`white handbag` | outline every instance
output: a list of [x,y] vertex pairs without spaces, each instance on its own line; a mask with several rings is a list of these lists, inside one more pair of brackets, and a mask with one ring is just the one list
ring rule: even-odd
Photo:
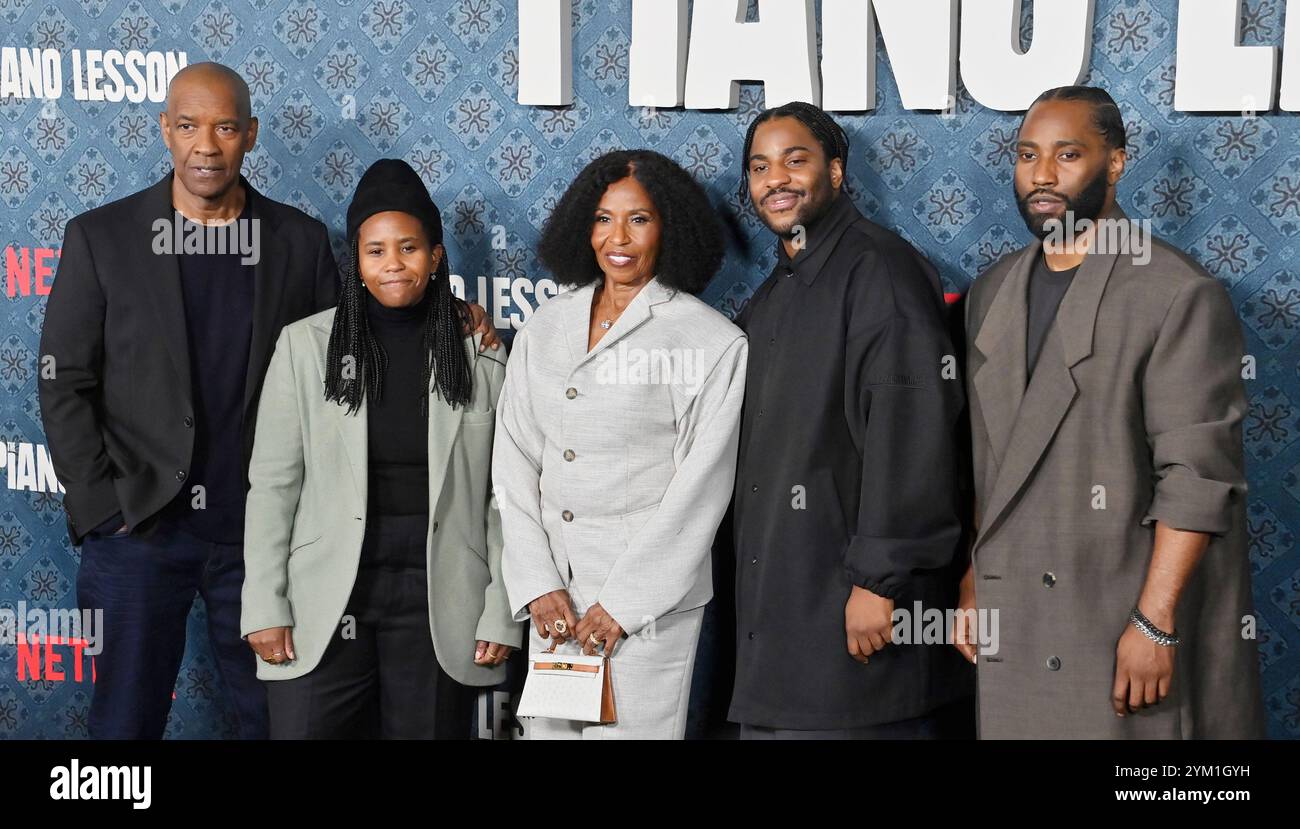
[[542,717],[607,724],[617,721],[610,670],[610,660],[607,656],[566,655],[556,654],[554,645],[549,649],[529,656],[529,667],[516,715],[523,717]]

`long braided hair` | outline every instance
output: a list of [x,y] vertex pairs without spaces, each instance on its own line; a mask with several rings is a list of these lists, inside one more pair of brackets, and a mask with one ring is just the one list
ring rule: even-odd
[[[347,414],[355,414],[366,396],[373,400],[382,400],[388,358],[383,348],[370,331],[366,310],[366,288],[360,276],[358,240],[353,238],[343,272],[343,283],[326,354],[325,399],[348,406]],[[425,291],[431,293],[424,324],[423,339],[425,357],[422,388],[419,392],[421,413],[428,416],[428,397],[436,391],[453,409],[469,404],[472,391],[471,375],[462,332],[469,329],[470,317],[466,304],[451,293],[450,270],[444,247],[444,253]],[[435,238],[426,228],[427,238]]]

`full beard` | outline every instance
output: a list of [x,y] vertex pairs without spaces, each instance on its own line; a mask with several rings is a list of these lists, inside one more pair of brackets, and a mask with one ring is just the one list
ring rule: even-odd
[[[1100,216],[1105,206],[1109,186],[1107,169],[1103,168],[1077,195],[1071,198],[1057,192],[1038,189],[1032,191],[1023,198],[1016,191],[1016,202],[1025,225],[1039,240],[1044,240],[1051,235],[1057,222],[1063,222],[1072,216],[1073,222],[1085,219],[1095,222]],[[1053,195],[1064,199],[1065,210],[1063,216],[1033,214],[1029,209],[1029,201],[1034,195],[1048,191]]]

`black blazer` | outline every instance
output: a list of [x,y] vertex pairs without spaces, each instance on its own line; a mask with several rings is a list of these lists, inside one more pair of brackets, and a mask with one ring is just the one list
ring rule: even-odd
[[[42,335],[39,397],[43,422],[55,471],[65,491],[64,504],[71,543],[79,544],[88,531],[120,512],[128,525],[135,528],[176,497],[188,474],[194,441],[194,415],[186,323],[177,257],[153,253],[156,219],[173,220],[171,172],[153,187],[74,217],[67,225],[57,275],[49,297]],[[325,226],[296,208],[265,198],[243,179],[253,217],[260,221],[260,259],[255,266],[253,326],[244,396],[243,464],[246,484],[259,393],[276,339],[284,325],[336,305],[339,277]]]

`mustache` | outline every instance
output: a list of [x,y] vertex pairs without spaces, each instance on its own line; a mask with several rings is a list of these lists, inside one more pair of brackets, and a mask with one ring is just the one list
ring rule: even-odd
[[807,195],[807,192],[788,188],[782,188],[782,189],[770,191],[760,202],[760,205],[766,203],[768,199],[781,194],[789,194],[803,197]]
[[1023,197],[1020,200],[1022,204],[1027,204],[1033,199],[1040,196],[1047,196],[1058,200],[1064,203],[1069,204],[1071,200],[1068,195],[1054,191],[1043,189],[1038,189]]

